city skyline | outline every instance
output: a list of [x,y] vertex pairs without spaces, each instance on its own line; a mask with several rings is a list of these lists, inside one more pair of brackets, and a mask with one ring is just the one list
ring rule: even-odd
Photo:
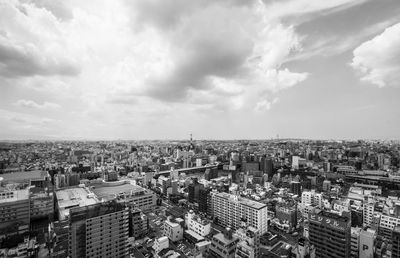
[[259,139],[284,138],[307,139],[369,139],[400,140],[400,105],[398,99],[400,95],[400,2],[395,0],[374,1],[370,0],[347,0],[325,1],[314,0],[260,1],[157,1],[101,1],[94,3],[74,0],[62,1],[23,1],[11,0],[0,3],[0,140],[92,140],[189,139],[189,133],[193,133],[195,139]]

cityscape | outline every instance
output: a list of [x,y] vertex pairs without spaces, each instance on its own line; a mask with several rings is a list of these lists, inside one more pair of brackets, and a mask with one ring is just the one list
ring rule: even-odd
[[1,194],[0,204],[1,256],[6,257],[388,257],[398,257],[400,248],[400,175],[398,171],[400,163],[400,141],[321,141],[288,139],[224,141],[205,141],[190,139],[183,141],[127,141],[105,142],[101,141],[25,142],[3,142],[0,147]]
[[0,0],[0,258],[388,258],[400,258],[400,0],[218,0],[133,0]]

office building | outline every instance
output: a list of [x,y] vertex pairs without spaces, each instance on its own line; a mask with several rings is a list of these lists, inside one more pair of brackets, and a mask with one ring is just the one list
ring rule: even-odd
[[363,204],[363,225],[366,226],[371,226],[372,224],[372,220],[374,212],[375,204],[376,203],[372,200],[369,200]]
[[211,198],[210,194],[211,190],[210,188],[203,188],[199,190],[199,198],[198,202],[199,206],[199,212],[205,214],[209,213],[208,212],[209,206],[210,206],[209,202],[211,202]]
[[383,237],[384,237],[390,241],[391,241],[392,237],[392,232],[396,226],[400,226],[400,218],[392,216],[382,214],[380,217],[379,223],[379,227],[378,234]]
[[82,207],[98,203],[99,201],[95,195],[86,187],[75,187],[71,188],[67,188],[60,190],[56,191],[56,208],[59,221],[64,221],[70,219],[70,209],[78,207]]
[[361,228],[357,228],[351,227],[351,240],[350,257],[353,258],[357,258],[359,254],[359,248],[360,236]]
[[392,234],[392,258],[400,258],[400,226],[397,226],[393,229]]
[[225,193],[216,193],[212,195],[213,211],[214,217],[217,221],[217,223],[225,227],[230,227],[235,230],[238,229],[242,222],[245,221],[247,225],[258,229],[261,235],[267,232],[268,227],[267,223],[268,219],[267,214],[267,205],[255,201],[229,194]]
[[325,192],[329,193],[331,188],[331,181],[327,180],[324,180],[322,186],[323,192]]
[[4,187],[0,186],[0,238],[5,235],[20,234],[29,231],[30,219],[30,211],[29,190],[28,188],[22,189],[16,189],[10,186]]
[[275,208],[276,212],[277,225],[279,229],[283,230],[287,232],[291,232],[297,225],[297,204],[290,204],[278,203]]
[[141,209],[131,208],[129,213],[129,217],[130,223],[129,222],[130,227],[129,236],[137,238],[145,236],[148,232],[149,228],[149,221],[148,217],[144,214],[142,213]]
[[300,196],[301,194],[301,183],[296,181],[292,181],[291,183],[290,181],[290,192],[294,194],[295,195],[296,195]]
[[326,211],[317,211],[308,215],[309,225],[309,235],[310,243],[316,247],[316,257],[350,258],[351,238],[351,218],[349,213],[342,212],[342,214]]
[[264,172],[263,173],[268,175],[270,177],[274,176],[273,175],[273,162],[272,158],[266,157],[262,157],[261,159],[260,166],[260,170]]
[[[357,257],[364,258],[373,258],[374,256],[375,250],[375,246],[376,232],[374,229],[368,228],[366,229],[361,230],[360,234],[359,243],[359,256]],[[397,250],[399,250],[399,246],[397,246]],[[394,245],[393,243],[393,249],[394,247],[395,243]]]
[[199,193],[200,189],[204,189],[204,185],[198,183],[197,179],[195,179],[194,178],[193,183],[190,184],[188,188],[188,201],[191,203],[198,202],[199,198]]
[[115,201],[111,201],[82,207],[72,208],[70,211],[69,248],[69,255],[71,258],[92,257],[127,257],[129,252],[128,242],[129,218],[129,209],[122,204]]

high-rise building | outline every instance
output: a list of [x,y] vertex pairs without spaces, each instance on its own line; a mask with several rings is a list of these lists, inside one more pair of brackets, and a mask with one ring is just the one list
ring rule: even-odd
[[372,222],[373,214],[374,214],[375,202],[372,200],[368,200],[370,201],[366,201],[363,205],[363,222],[364,226],[371,226]]
[[351,227],[351,244],[350,257],[353,258],[358,258],[359,252],[359,248],[360,236],[361,228],[357,228]]
[[261,158],[260,166],[260,170],[264,172],[263,173],[268,175],[271,179],[273,175],[273,162],[272,158],[264,157]]
[[46,171],[38,171],[21,172],[17,172],[1,174],[0,189],[0,238],[6,235],[20,234],[29,231],[32,219],[47,218],[47,215],[51,215],[53,211],[53,197],[51,191],[50,174]]
[[392,258],[400,258],[400,226],[397,226],[393,229],[392,234]]
[[128,240],[129,220],[129,209],[122,204],[115,201],[111,201],[82,207],[72,208],[70,211],[69,248],[69,255],[71,258],[92,257],[127,257],[129,252]]
[[296,181],[292,181],[291,183],[290,181],[290,191],[294,194],[300,196],[301,194],[301,183]]
[[343,212],[342,214],[326,211],[317,211],[308,215],[309,223],[309,235],[310,243],[316,247],[316,257],[348,258],[350,257],[351,241],[351,218],[349,213]]
[[217,220],[217,223],[225,227],[230,227],[235,230],[238,229],[242,222],[246,222],[248,226],[251,226],[258,229],[261,235],[267,232],[268,227],[267,222],[268,221],[267,214],[267,205],[262,203],[257,202],[252,200],[225,193],[217,193],[212,195],[213,211],[214,216]]
[[199,189],[199,202],[198,200],[199,208],[199,212],[205,214],[209,213],[208,212],[209,206],[209,202],[211,202],[210,195],[211,189],[209,188]]
[[192,203],[197,202],[198,202],[199,198],[199,191],[204,188],[204,185],[198,183],[197,179],[195,179],[193,183],[189,185],[188,190],[188,201]]
[[298,156],[292,156],[292,168],[295,169],[299,169],[299,163],[300,157]]
[[322,187],[323,191],[324,192],[328,192],[329,194],[331,187],[331,181],[329,180],[324,180],[323,183]]
[[[360,234],[359,245],[359,256],[357,257],[364,258],[372,258],[374,257],[375,249],[374,251],[375,245],[376,232],[374,229],[369,228],[361,230]],[[393,243],[393,247],[394,249],[394,245]],[[396,248],[399,249],[399,247]]]
[[0,186],[0,237],[9,234],[18,234],[23,233],[29,231],[30,219],[30,210],[29,193],[29,189],[10,189],[4,188]]
[[289,232],[291,232],[293,228],[297,227],[297,204],[295,204],[289,205],[291,204],[278,203],[275,208],[276,212],[276,217],[279,221],[279,223],[278,224],[282,227],[279,229]]
[[140,211],[142,210],[138,209],[132,208],[129,215],[130,217],[130,230],[129,235],[135,237],[135,239],[145,235],[148,233],[149,225],[149,220],[147,216]]
[[400,218],[392,216],[382,214],[380,217],[379,224],[379,229],[378,233],[379,235],[384,237],[389,240],[390,243],[392,236],[392,232],[396,226],[400,226]]

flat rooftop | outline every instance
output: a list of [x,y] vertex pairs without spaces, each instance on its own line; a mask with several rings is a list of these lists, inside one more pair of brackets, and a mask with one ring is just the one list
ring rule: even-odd
[[195,232],[191,230],[187,229],[189,230],[185,230],[185,232],[193,237],[199,242],[205,239],[203,238],[205,237],[203,237]]
[[146,192],[146,189],[142,188],[143,187],[137,185],[133,185],[129,183],[114,184],[110,184],[104,183],[106,184],[97,184],[93,185],[93,188],[91,189],[96,196],[100,199],[111,200],[116,198],[118,194],[125,194],[129,195],[132,194],[132,195],[144,193]]
[[57,201],[58,203],[60,220],[66,219],[69,215],[69,209],[75,207],[82,207],[98,203],[99,201],[94,194],[85,188],[78,187],[72,188],[60,190],[56,192]]
[[[255,201],[245,198],[241,197],[237,197],[238,202],[254,209],[261,209],[268,206],[266,204]],[[221,192],[223,193],[217,193],[216,195],[225,199],[230,199],[233,201],[236,196],[227,193]]]
[[23,182],[27,182],[31,180],[35,181],[38,180],[45,180],[46,177],[49,176],[47,171],[36,170],[36,171],[16,172],[1,174],[0,173],[0,178],[3,178],[2,182],[13,182],[18,183]]
[[26,189],[14,190],[11,191],[5,190],[0,189],[0,203],[17,202],[15,201],[28,200],[29,198],[29,190],[27,187]]
[[215,235],[214,234],[214,238],[220,241],[225,245],[227,245],[233,242],[237,239],[234,235],[232,238],[233,239],[229,239],[225,237],[223,233],[219,233]]

